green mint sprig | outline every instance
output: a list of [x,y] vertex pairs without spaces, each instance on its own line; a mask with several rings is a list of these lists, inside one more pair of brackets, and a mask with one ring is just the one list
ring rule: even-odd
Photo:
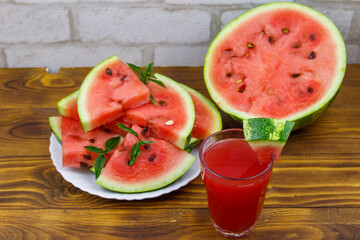
[[[133,64],[129,63],[127,63],[130,68],[135,72],[141,81],[142,82],[146,85],[151,81],[165,88],[167,88],[166,87],[163,82],[157,79],[155,75],[154,76],[152,72],[153,70],[153,63],[151,63],[145,67],[145,72],[142,71],[141,68]],[[150,94],[150,98],[151,102],[155,105],[157,105],[157,104],[152,94]]]
[[84,146],[88,151],[93,152],[98,154],[96,159],[94,163],[95,175],[96,179],[99,177],[104,166],[106,158],[105,159],[105,155],[106,155],[118,145],[120,141],[120,136],[118,137],[116,137],[108,139],[105,143],[105,150],[101,148],[99,148],[95,146]]
[[147,144],[153,143],[155,141],[141,141],[139,138],[138,134],[133,130],[120,123],[118,123],[117,126],[127,132],[133,135],[138,138],[138,141],[131,147],[130,154],[130,160],[128,163],[129,166],[132,166],[135,162],[136,160],[139,156],[141,152],[140,146]]

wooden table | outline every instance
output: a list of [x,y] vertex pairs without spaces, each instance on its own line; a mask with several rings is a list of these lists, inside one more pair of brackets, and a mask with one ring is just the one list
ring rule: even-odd
[[[66,182],[56,170],[49,155],[49,136],[48,117],[57,114],[56,104],[58,100],[77,89],[90,68],[65,68],[56,74],[50,74],[40,67],[30,69],[0,69],[0,239],[69,239],[73,238],[82,239],[222,239],[210,223],[205,189],[200,176],[179,190],[154,199],[138,201],[121,201],[104,199],[84,192]],[[293,133],[290,137],[279,162],[275,165],[267,193],[264,208],[257,224],[249,239],[360,239],[360,65],[349,65],[340,93],[328,111],[310,126]],[[199,90],[208,96],[202,77],[202,67],[168,67],[155,70]],[[224,115],[224,128],[240,126]]]

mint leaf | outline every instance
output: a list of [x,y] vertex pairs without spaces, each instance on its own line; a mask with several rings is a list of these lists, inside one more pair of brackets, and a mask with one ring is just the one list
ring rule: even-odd
[[153,62],[151,63],[147,66],[146,65],[145,72],[146,76],[152,75],[151,74],[153,69]]
[[150,98],[151,102],[155,105],[157,105],[157,103],[154,98],[152,94],[150,94]]
[[96,180],[100,175],[102,170],[105,162],[105,155],[101,154],[103,155],[99,155],[96,159],[94,164],[95,174]]
[[126,64],[139,76],[139,77],[142,82],[145,83],[146,78],[143,72],[140,67],[137,66],[133,64],[129,63]]
[[138,142],[136,142],[132,147],[130,151],[130,160],[128,164],[130,166],[132,166],[136,160],[139,156],[141,152],[140,147],[140,143]]
[[141,145],[153,143],[155,141],[139,141],[139,142]]
[[132,129],[127,127],[124,125],[120,123],[118,123],[117,126],[127,132],[137,137],[138,139],[138,134],[133,130]]
[[119,143],[120,139],[120,136],[112,138],[111,138],[106,141],[105,144],[105,151],[108,152],[115,148]]
[[156,79],[150,78],[149,79],[149,80],[165,88],[166,88],[166,87],[162,81]]
[[99,148],[95,146],[84,146],[88,151],[96,153],[103,153],[104,152],[103,149]]

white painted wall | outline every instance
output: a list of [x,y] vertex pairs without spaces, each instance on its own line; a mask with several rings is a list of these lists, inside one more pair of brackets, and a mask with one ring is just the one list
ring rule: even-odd
[[[221,29],[229,22],[243,12],[264,3],[273,2],[269,0],[153,0],[148,1],[142,0],[0,0],[0,67],[49,67],[53,69],[65,67],[93,66],[104,59],[113,55],[117,55],[126,62],[130,62],[143,66],[153,61],[156,66],[202,66],[207,49],[212,40]],[[319,0],[315,1],[305,0],[293,0],[296,2],[308,5],[320,11],[333,20],[340,30],[346,42],[349,63],[359,63],[360,25],[360,0]]]

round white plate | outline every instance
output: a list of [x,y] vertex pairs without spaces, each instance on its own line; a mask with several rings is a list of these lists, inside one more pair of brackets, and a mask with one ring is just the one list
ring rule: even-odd
[[198,147],[194,148],[191,152],[193,155],[197,157],[195,161],[188,171],[174,182],[167,186],[163,188],[156,190],[148,192],[140,193],[133,193],[131,194],[114,192],[102,187],[95,182],[95,177],[93,173],[89,170],[85,168],[78,168],[80,169],[65,167],[62,166],[62,145],[53,133],[50,138],[50,145],[49,149],[53,163],[57,170],[63,177],[67,181],[71,183],[76,187],[84,191],[94,195],[109,199],[126,200],[138,200],[157,197],[164,194],[169,193],[178,189],[186,185],[192,180],[197,177],[200,172],[200,165],[198,157]]

